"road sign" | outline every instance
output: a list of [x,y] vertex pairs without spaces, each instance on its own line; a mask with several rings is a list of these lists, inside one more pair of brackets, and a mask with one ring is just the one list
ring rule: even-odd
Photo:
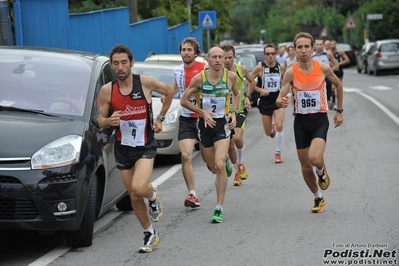
[[324,26],[319,35],[320,38],[324,38],[327,37],[328,33],[327,32],[327,28]]
[[367,14],[367,20],[379,20],[383,19],[383,14]]
[[215,29],[217,25],[216,22],[216,11],[200,11],[199,14],[199,25],[204,29]]
[[354,17],[349,17],[346,23],[345,28],[347,29],[351,29],[356,28],[356,24],[353,18]]

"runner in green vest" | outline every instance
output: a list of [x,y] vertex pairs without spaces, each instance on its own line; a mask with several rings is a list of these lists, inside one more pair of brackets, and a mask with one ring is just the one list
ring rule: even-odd
[[253,90],[255,86],[255,83],[250,74],[248,70],[244,65],[236,64],[234,63],[235,55],[235,48],[231,45],[226,45],[221,48],[224,50],[224,67],[230,71],[235,72],[237,76],[238,89],[240,94],[240,99],[239,106],[237,110],[236,126],[234,129],[234,133],[232,138],[230,142],[229,153],[229,157],[234,166],[236,172],[235,177],[233,183],[234,186],[242,186],[242,180],[246,179],[248,176],[244,162],[243,158],[244,150],[244,146],[243,135],[246,125],[247,118],[248,112],[248,108],[251,108],[251,104],[249,98],[246,96],[244,91],[245,87],[245,79],[247,80],[249,85]]

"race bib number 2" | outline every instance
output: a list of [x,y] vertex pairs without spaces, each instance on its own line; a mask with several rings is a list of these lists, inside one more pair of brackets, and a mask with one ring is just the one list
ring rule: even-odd
[[203,97],[202,100],[203,109],[207,111],[213,112],[216,115],[212,117],[214,118],[223,118],[225,114],[224,111],[225,111],[226,99],[225,97]]

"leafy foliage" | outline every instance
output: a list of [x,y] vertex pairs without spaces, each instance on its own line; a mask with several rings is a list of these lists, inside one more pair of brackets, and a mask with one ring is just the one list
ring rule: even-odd
[[[324,26],[327,28],[328,34],[327,38],[349,43],[356,47],[360,47],[364,42],[364,31],[367,26],[366,14],[383,14],[383,20],[369,21],[370,40],[393,38],[399,36],[399,0],[299,0],[209,0],[192,0],[190,6],[191,14],[189,14],[187,0],[137,0],[138,16],[140,20],[162,16],[166,16],[170,27],[190,20],[193,28],[198,26],[198,11],[216,10],[217,16],[217,29],[211,31],[212,43],[217,43],[223,40],[226,33],[230,34],[234,40],[249,43],[258,43],[261,39],[265,42],[271,42],[278,43],[292,40],[298,31],[307,31],[317,37]],[[68,0],[70,13],[87,12],[96,10],[126,6],[129,0]],[[351,15],[356,23],[356,29],[346,29],[345,24]],[[266,30],[265,35],[260,33],[262,29]]]

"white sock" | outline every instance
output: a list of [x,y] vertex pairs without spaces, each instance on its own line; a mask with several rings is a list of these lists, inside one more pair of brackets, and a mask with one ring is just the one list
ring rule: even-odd
[[223,210],[223,205],[217,204],[215,208],[217,208],[221,210],[222,212]]
[[241,149],[235,148],[236,150],[237,158],[237,162],[238,164],[242,164],[243,162],[243,155],[245,146],[244,145]]
[[154,231],[154,229],[152,225],[148,228],[143,230],[145,231],[143,232],[150,232],[152,234],[156,233]]
[[323,197],[320,189],[315,193],[313,193],[316,199],[317,198],[322,198]]
[[152,201],[156,200],[156,197],[157,195],[155,190],[153,190],[153,194],[152,197],[149,198],[150,201]]
[[318,175],[322,175],[324,170],[324,166],[320,169],[316,168],[316,171]]
[[196,198],[196,195],[195,190],[190,190],[189,193],[190,194],[194,195]]
[[276,141],[276,152],[277,154],[281,154],[281,149],[283,141],[284,135],[284,131],[280,131],[282,132],[276,132],[276,137],[275,135]]

